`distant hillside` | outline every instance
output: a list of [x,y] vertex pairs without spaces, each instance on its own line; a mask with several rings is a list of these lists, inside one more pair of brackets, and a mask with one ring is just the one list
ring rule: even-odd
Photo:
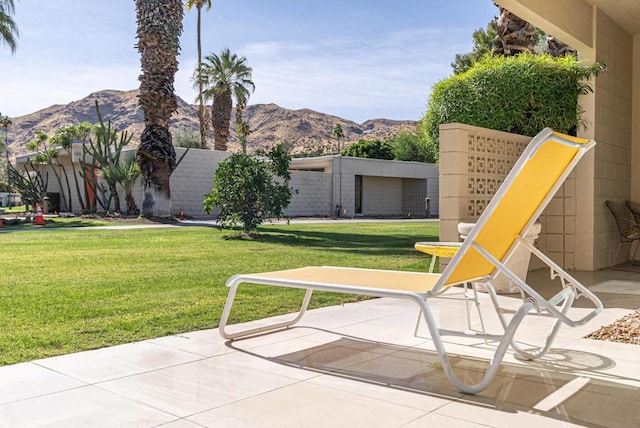
[[[360,139],[389,139],[403,131],[415,131],[416,121],[398,121],[386,119],[373,119],[360,124],[337,117],[307,109],[295,110],[286,109],[273,104],[258,104],[248,106],[244,115],[252,131],[248,138],[249,151],[253,151],[257,148],[269,148],[280,142],[285,142],[290,148],[293,155],[310,154],[318,154],[336,149],[336,140],[330,135],[335,123],[341,123],[345,136],[341,143],[344,147]],[[25,145],[34,138],[34,131],[39,129],[51,134],[60,127],[85,121],[94,123],[98,121],[95,109],[95,100],[99,102],[101,112],[105,120],[110,120],[114,129],[133,133],[132,144],[137,145],[144,126],[142,113],[137,102],[138,90],[125,91],[103,90],[66,105],[55,105],[31,114],[13,118],[13,125],[9,130],[9,147],[13,156],[27,153]],[[171,124],[172,130],[183,128],[198,132],[197,107],[178,98],[178,112],[172,117]],[[240,151],[240,146],[232,128],[232,140],[229,146],[230,151]],[[210,146],[214,145],[211,138]]]

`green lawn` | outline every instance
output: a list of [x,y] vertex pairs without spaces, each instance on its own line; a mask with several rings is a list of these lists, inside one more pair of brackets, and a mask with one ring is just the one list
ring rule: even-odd
[[[77,229],[73,230],[34,230],[0,233],[0,366],[13,363],[165,335],[217,326],[227,293],[224,283],[232,274],[315,265],[330,265],[424,271],[428,268],[428,258],[413,249],[414,241],[438,239],[438,224],[405,222],[381,223],[355,223],[337,222],[329,224],[268,225],[260,228],[260,236],[252,240],[226,240],[222,237],[229,232],[210,227],[114,230]],[[246,286],[239,294],[231,322],[243,321],[293,311],[299,306],[301,290]],[[356,296],[317,293],[311,302],[314,307],[356,300]]]

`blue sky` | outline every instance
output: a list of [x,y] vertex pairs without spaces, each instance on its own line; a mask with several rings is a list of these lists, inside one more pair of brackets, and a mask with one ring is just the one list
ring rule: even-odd
[[[456,54],[470,51],[472,47],[472,32],[488,23],[498,11],[490,0],[214,0],[212,10],[203,14],[203,54],[218,53],[225,47],[244,57],[252,68],[256,90],[249,100],[249,104],[272,103],[291,109],[308,108],[358,122],[373,118],[420,119],[433,84],[452,73],[450,65]],[[139,54],[134,46],[136,29],[134,0],[16,0],[15,20],[20,30],[18,51],[13,57],[5,45],[0,48],[0,113],[13,117],[31,113],[54,104],[65,104],[103,89],[129,90],[139,87]],[[177,95],[192,103],[196,95],[192,87],[191,76],[196,64],[196,10],[185,14],[184,31],[181,40],[180,68],[174,83]]]

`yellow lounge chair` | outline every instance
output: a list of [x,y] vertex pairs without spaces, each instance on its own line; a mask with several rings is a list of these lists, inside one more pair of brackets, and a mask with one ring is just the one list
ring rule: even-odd
[[[537,358],[548,351],[561,323],[573,326],[584,324],[601,312],[603,307],[599,299],[585,287],[523,238],[561,185],[583,155],[594,146],[595,142],[557,133],[547,128],[533,138],[447,267],[441,274],[324,266],[307,267],[270,272],[234,275],[226,283],[230,289],[220,322],[219,331],[223,337],[231,340],[293,325],[303,317],[313,290],[405,299],[415,302],[422,311],[445,374],[455,387],[464,393],[476,393],[488,387],[498,370],[505,353],[510,345],[518,354],[528,359]],[[430,308],[430,299],[436,298],[448,288],[466,282],[483,282],[489,291],[504,329],[501,335],[447,330],[437,326]],[[290,321],[241,331],[229,332],[227,324],[237,289],[243,283],[249,283],[306,289],[300,312]],[[472,385],[461,382],[454,374],[442,338],[447,335],[465,336],[498,341],[494,356],[480,382]],[[527,248],[551,268],[553,275],[561,278],[562,289],[548,301],[506,267],[505,263],[517,243]],[[522,319],[529,314],[555,317],[553,326],[545,344],[533,351],[523,349],[513,338]],[[500,307],[497,295],[491,286],[491,277],[498,270],[509,277],[527,298],[508,320],[505,314],[506,310]],[[594,310],[578,320],[566,315],[574,299],[583,295],[594,304]]]

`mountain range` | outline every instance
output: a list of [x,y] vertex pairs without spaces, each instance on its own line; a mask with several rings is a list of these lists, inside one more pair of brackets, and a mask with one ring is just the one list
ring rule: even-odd
[[[257,104],[248,106],[244,113],[244,119],[249,125],[251,132],[247,139],[249,153],[259,148],[267,149],[278,143],[286,143],[292,155],[314,155],[337,152],[337,141],[332,135],[333,126],[340,122],[344,133],[341,143],[342,148],[361,139],[378,139],[387,140],[402,132],[415,132],[417,122],[409,120],[401,121],[386,119],[372,119],[359,124],[339,117],[307,109],[292,110],[273,104]],[[103,90],[66,105],[54,105],[31,114],[13,118],[8,137],[10,156],[27,154],[26,144],[34,138],[34,131],[42,130],[51,136],[57,128],[86,121],[92,123],[98,122],[95,106],[97,100],[104,121],[111,121],[112,128],[119,132],[127,131],[133,134],[131,145],[137,145],[144,126],[142,110],[138,106],[138,90],[123,91],[111,90]],[[172,131],[182,130],[195,136],[198,140],[198,107],[178,98],[178,110],[172,117],[170,126]],[[232,116],[232,134],[228,149],[235,152],[240,150],[240,144],[233,129],[235,120]],[[208,146],[213,147],[212,137]]]

